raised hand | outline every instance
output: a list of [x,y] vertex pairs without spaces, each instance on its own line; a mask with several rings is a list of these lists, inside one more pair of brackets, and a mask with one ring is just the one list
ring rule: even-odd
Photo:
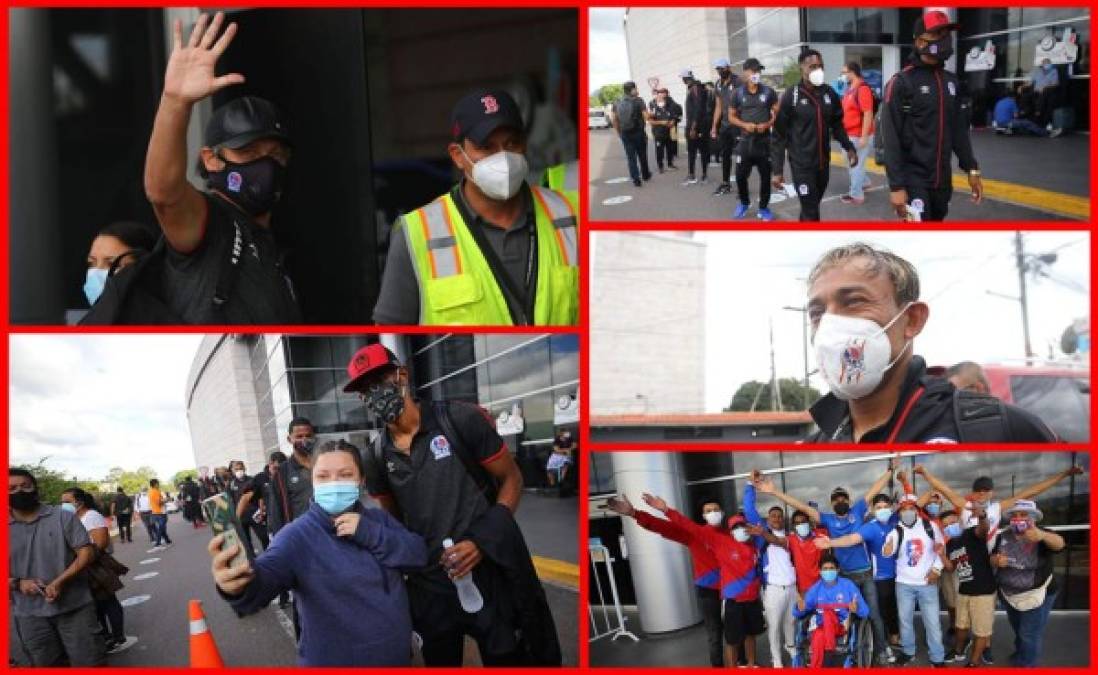
[[216,77],[215,72],[216,62],[231,42],[236,32],[237,24],[231,22],[220,38],[216,39],[224,20],[224,13],[218,12],[210,22],[207,14],[200,15],[186,45],[182,42],[182,21],[176,20],[173,26],[173,47],[165,74],[164,95],[188,104],[196,102],[226,87],[245,82],[244,76],[238,72]]
[[606,508],[620,515],[632,517],[635,513],[635,509],[626,496],[622,495],[607,499]]
[[913,470],[915,474],[924,476],[926,475],[926,471],[925,467],[921,464],[916,464]]
[[659,497],[644,493],[642,495],[642,499],[647,505],[656,510],[665,513],[669,510],[669,508],[665,500]]
[[772,479],[760,476],[758,480],[755,483],[756,489],[763,493],[772,494],[775,492],[775,487]]
[[829,537],[823,536],[819,536],[812,540],[816,548],[820,550],[826,550],[831,548],[831,542]]

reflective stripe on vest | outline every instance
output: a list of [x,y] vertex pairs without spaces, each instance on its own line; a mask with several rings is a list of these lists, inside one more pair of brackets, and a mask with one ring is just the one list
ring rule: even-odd
[[452,276],[462,273],[462,266],[453,227],[448,210],[442,201],[436,200],[421,209],[424,236],[427,242],[428,253],[431,264],[431,270],[432,278],[438,278]]
[[557,192],[538,187],[532,187],[534,196],[549,215],[553,225],[558,243],[565,261],[570,266],[578,266],[576,220],[571,204]]

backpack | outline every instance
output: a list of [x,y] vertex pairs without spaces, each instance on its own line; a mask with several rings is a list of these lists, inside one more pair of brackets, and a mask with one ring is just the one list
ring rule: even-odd
[[[901,523],[897,523],[895,530],[897,534],[897,542],[895,548],[890,558],[898,558],[899,552],[901,548],[904,536],[904,528]],[[919,518],[928,537],[933,543],[938,541],[934,534],[933,528],[929,520],[920,516]]]
[[953,394],[953,405],[954,419],[958,429],[958,439],[960,443],[984,443],[1001,442],[1010,437],[1010,430],[1007,421],[1006,405],[999,399],[990,395],[976,393],[964,390],[955,390]]
[[[499,486],[495,478],[481,465],[472,457],[461,434],[454,424],[450,412],[450,401],[432,401],[432,409],[447,439],[451,441],[452,450],[476,485],[478,490],[483,494],[489,506],[495,505],[497,499]],[[379,433],[371,445],[371,458],[377,467],[385,467],[384,450],[382,444],[383,435]]]
[[[151,251],[136,251],[136,262],[125,268],[118,268],[121,257],[112,264],[102,295],[78,324],[82,325],[117,325],[121,324],[162,325],[178,325],[187,323],[164,300],[168,290],[164,288],[167,247],[166,239],[162,235]],[[214,198],[212,202],[229,211],[235,228],[234,242],[220,269],[214,295],[210,300],[214,307],[216,316],[220,316],[238,280],[243,251],[252,244],[251,223],[223,200]]]
[[627,133],[635,131],[641,128],[641,124],[643,117],[635,101],[632,97],[624,97],[616,103],[614,108],[615,114],[618,120],[619,128],[621,133]]
[[[874,136],[874,160],[879,166],[884,166],[886,160],[881,120],[881,112],[879,108],[879,99],[875,98],[874,123],[875,123]],[[910,93],[910,86],[905,87],[909,93],[904,99],[900,101],[901,111],[904,116],[910,113],[912,99]],[[906,73],[908,70],[904,69],[894,75],[888,86],[895,86],[893,82],[898,78],[903,78],[905,85],[908,85]]]
[[[865,87],[869,89],[872,99],[872,113],[876,121],[879,117],[879,113],[881,102],[881,97],[875,89],[863,81],[861,87]],[[857,97],[856,91],[853,96],[856,106],[857,104],[861,110],[858,95]]]

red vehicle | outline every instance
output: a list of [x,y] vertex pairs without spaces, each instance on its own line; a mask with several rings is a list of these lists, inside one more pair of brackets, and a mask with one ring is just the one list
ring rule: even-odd
[[1037,415],[1063,439],[1070,442],[1084,442],[1090,440],[1090,370],[1054,365],[1037,365],[1033,366],[992,364],[983,366],[992,394],[1004,401],[1016,405]]

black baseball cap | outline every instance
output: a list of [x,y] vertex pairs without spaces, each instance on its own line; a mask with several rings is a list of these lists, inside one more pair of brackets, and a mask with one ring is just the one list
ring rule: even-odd
[[276,139],[288,146],[292,145],[285,118],[280,110],[271,102],[265,99],[253,96],[244,96],[232,100],[214,111],[206,126],[204,140],[207,147],[227,147],[233,149],[238,149],[254,141],[266,138]]
[[752,57],[747,59],[743,64],[743,70],[751,70],[756,72],[764,70],[765,68],[758,59]]
[[498,128],[507,127],[520,131],[524,131],[524,124],[518,105],[510,94],[501,89],[477,89],[464,96],[456,105],[451,116],[451,132],[454,142],[461,143],[466,137],[478,145],[483,145],[491,134]]
[[952,31],[960,28],[959,24],[950,20],[948,16],[945,12],[938,10],[929,10],[916,20],[913,30],[913,37],[918,37],[928,32],[945,28]]
[[987,476],[980,476],[973,482],[973,491],[975,492],[990,491],[994,489],[993,482],[991,478]]

